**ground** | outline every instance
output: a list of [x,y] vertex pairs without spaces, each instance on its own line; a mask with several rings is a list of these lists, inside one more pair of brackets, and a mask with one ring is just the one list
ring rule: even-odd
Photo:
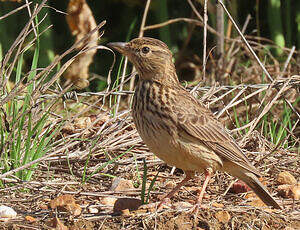
[[[98,140],[99,145],[107,143],[106,147],[107,151],[101,151],[101,148],[94,149],[93,153],[88,158],[76,156],[76,151],[84,151],[89,148],[88,143],[82,140],[72,145],[64,144],[69,151],[69,158],[66,157],[66,151],[62,151],[58,154],[41,163],[37,169],[32,180],[27,182],[12,179],[6,181],[6,188],[1,189],[1,204],[6,205],[14,209],[18,214],[16,218],[0,224],[0,229],[55,229],[185,229],[300,229],[300,202],[289,198],[284,198],[278,195],[278,186],[277,177],[280,171],[289,171],[294,177],[299,178],[299,162],[297,156],[282,149],[278,149],[270,155],[269,146],[266,141],[263,145],[257,142],[259,138],[249,138],[243,145],[247,155],[264,176],[264,182],[284,209],[276,210],[264,207],[251,192],[237,193],[234,186],[239,185],[240,182],[235,183],[235,178],[220,172],[216,173],[210,182],[200,210],[196,218],[189,212],[191,205],[195,202],[197,194],[204,178],[202,174],[199,174],[178,192],[162,210],[157,211],[155,205],[165,193],[169,191],[185,176],[181,169],[172,170],[172,167],[166,165],[152,154],[144,145],[139,138],[130,119],[126,120],[114,120],[105,130],[106,136]],[[151,191],[148,205],[141,205],[141,182],[146,169],[147,174],[146,195],[152,180],[159,171],[156,181]],[[69,209],[58,203],[69,203],[64,196],[56,205],[50,204],[54,199],[67,194],[72,195],[68,198],[75,200]],[[95,135],[104,123],[100,122],[98,126],[81,133],[86,136]],[[78,131],[70,131],[70,127],[62,129],[62,134],[69,135]],[[111,134],[116,132],[108,132],[116,128],[120,131],[112,138]],[[80,206],[80,213],[75,215],[76,206],[72,209],[73,205]],[[121,143],[135,146],[129,150]],[[55,221],[59,219],[65,228],[59,226]],[[258,154],[256,149],[264,147],[264,151]],[[125,187],[116,188],[125,181]],[[148,168],[143,163],[144,158]],[[130,144],[129,139],[135,141]],[[83,175],[92,175],[90,178]],[[115,141],[119,144],[114,146]]]

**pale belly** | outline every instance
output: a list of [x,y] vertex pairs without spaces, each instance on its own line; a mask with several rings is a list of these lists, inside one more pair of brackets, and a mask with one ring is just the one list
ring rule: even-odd
[[[153,122],[153,119],[150,121],[147,119],[141,119],[144,120],[139,122],[141,123],[135,122],[137,129],[141,137],[150,150],[152,152],[159,158],[168,164],[168,165],[175,166],[185,171],[196,171],[201,172],[208,168],[212,168],[214,172],[222,167],[222,161],[220,157],[203,145],[199,143],[192,142],[179,137],[176,130],[173,129],[171,134],[163,129],[161,128],[161,124]],[[147,126],[152,128],[143,128],[147,122],[149,122]]]

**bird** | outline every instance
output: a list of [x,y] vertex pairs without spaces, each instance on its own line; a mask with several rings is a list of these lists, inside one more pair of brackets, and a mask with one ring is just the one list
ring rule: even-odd
[[107,44],[107,46],[117,51],[128,58],[138,72],[139,79],[136,85],[132,103],[132,117],[137,130],[140,136],[151,152],[170,166],[174,166],[183,170],[185,174],[185,178],[172,189],[159,203],[158,208],[161,208],[168,198],[171,198],[186,182],[195,177],[196,172],[204,173],[205,179],[201,191],[198,196],[193,211],[198,210],[201,205],[205,190],[211,178],[216,171],[223,171],[245,182],[258,196],[265,204],[277,209],[281,209],[281,207],[262,183],[258,179],[261,175],[259,171],[250,163],[237,143],[230,133],[205,105],[193,96],[181,85],[177,76],[175,67],[172,60],[173,56],[167,45],[163,42],[157,39],[148,37],[140,37],[127,42],[112,42]]

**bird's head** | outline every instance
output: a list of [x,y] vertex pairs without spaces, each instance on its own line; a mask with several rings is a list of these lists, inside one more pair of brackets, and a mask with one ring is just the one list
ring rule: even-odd
[[168,48],[166,44],[159,40],[151,38],[145,37],[133,39],[129,42],[119,42],[109,43],[108,46],[116,50],[125,56],[127,56],[130,62],[132,62],[138,72],[140,77],[144,80],[158,80],[160,81],[165,80],[170,81],[166,78],[175,78],[176,83],[178,81],[174,65],[172,61],[172,53]]

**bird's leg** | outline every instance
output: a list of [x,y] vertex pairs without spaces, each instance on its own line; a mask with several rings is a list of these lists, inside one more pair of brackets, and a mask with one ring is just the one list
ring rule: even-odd
[[210,168],[207,168],[205,171],[205,180],[201,189],[200,193],[198,197],[197,202],[193,208],[192,208],[191,212],[195,214],[196,215],[197,215],[199,208],[201,205],[204,194],[209,181],[211,179],[213,172],[214,171]]
[[157,209],[160,209],[164,203],[165,203],[167,199],[172,197],[184,184],[192,178],[194,177],[194,172],[190,171],[185,171],[186,176],[185,177],[180,183],[176,185],[176,187],[163,198],[157,207]]

